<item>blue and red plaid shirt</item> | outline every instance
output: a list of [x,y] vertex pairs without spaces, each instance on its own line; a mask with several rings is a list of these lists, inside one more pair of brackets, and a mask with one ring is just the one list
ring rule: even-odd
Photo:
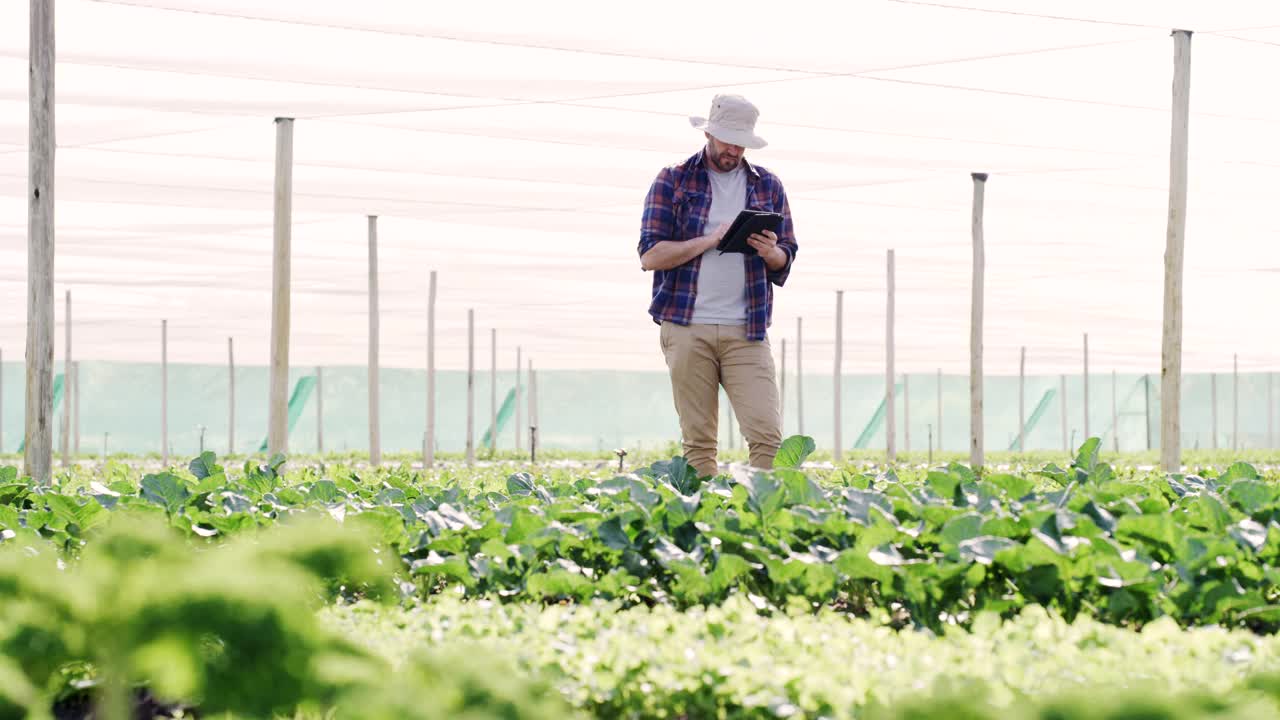
[[[638,252],[641,256],[661,241],[686,241],[703,235],[712,202],[710,179],[704,161],[705,148],[683,162],[662,169],[652,184],[645,201]],[[782,286],[786,281],[798,250],[786,194],[780,180],[764,168],[745,163],[747,174],[747,209],[780,212],[784,217],[777,243],[787,254],[786,266],[777,271],[770,271],[759,255],[744,256],[746,275],[747,309],[747,339],[754,341],[764,340],[772,317],[773,285]],[[689,325],[694,309],[701,255],[678,267],[654,273],[651,305],[648,311],[656,324],[668,321],[681,325]]]

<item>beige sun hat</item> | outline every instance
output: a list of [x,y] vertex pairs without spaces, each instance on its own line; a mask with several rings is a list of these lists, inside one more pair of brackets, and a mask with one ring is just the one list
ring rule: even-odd
[[728,94],[718,94],[712,100],[709,118],[695,116],[688,118],[693,127],[704,131],[722,142],[751,149],[759,149],[767,146],[767,142],[753,132],[759,115],[758,108],[740,95]]

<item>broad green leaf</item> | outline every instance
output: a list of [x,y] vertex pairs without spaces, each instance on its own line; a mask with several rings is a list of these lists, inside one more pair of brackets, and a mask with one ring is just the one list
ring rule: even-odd
[[1246,479],[1253,480],[1261,478],[1257,471],[1252,465],[1242,461],[1233,463],[1217,480],[1223,484],[1228,484],[1237,480]]
[[1251,519],[1245,519],[1230,527],[1229,535],[1243,546],[1255,552],[1260,551],[1266,543],[1268,531],[1267,527]]
[[343,501],[346,498],[333,481],[327,480],[320,480],[313,483],[307,492],[307,496],[311,501],[323,504],[330,504]]
[[1018,547],[1018,543],[1007,538],[996,536],[980,536],[959,542],[959,549],[961,557],[969,561],[987,565],[992,564],[996,554],[1002,550]]
[[180,509],[191,494],[185,482],[178,476],[171,473],[163,473],[156,475],[146,475],[141,482],[141,497],[164,508],[168,512],[173,513]]
[[18,477],[18,471],[16,467],[10,466],[0,466],[0,484],[7,483],[11,483],[16,481]]
[[1247,514],[1253,515],[1271,507],[1276,503],[1277,491],[1270,485],[1258,480],[1247,479],[1236,481],[1229,486],[1226,492],[1227,498],[1240,509]]
[[779,448],[774,460],[774,468],[800,468],[805,461],[816,449],[816,444],[813,437],[797,435],[786,438]]
[[1015,500],[1023,498],[1035,489],[1035,482],[1030,478],[1008,474],[998,473],[986,476],[985,481],[990,483],[1002,489],[1010,498]]
[[191,461],[189,465],[189,471],[195,476],[197,480],[202,480],[213,475],[220,474],[224,474],[223,468],[216,464],[216,454],[207,450],[197,458]]

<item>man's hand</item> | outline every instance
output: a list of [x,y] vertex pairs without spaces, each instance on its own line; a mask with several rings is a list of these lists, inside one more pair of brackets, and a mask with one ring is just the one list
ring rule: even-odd
[[658,243],[641,257],[641,268],[646,271],[673,269],[716,247],[731,224],[723,223],[708,234],[684,241],[663,241]]
[[777,271],[785,267],[788,259],[787,252],[778,246],[778,237],[773,231],[765,230],[760,233],[755,233],[748,237],[748,244],[757,251],[771,271]]

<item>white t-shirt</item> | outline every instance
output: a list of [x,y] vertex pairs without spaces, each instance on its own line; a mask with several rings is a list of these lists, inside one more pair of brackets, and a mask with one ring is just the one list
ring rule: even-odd
[[[745,256],[739,253],[721,253],[714,248],[703,253],[698,275],[695,301],[691,322],[697,324],[745,325],[747,320]],[[723,223],[732,222],[747,205],[747,173],[741,162],[735,170],[725,173],[707,167],[711,186],[712,200],[704,232],[710,232]]]

